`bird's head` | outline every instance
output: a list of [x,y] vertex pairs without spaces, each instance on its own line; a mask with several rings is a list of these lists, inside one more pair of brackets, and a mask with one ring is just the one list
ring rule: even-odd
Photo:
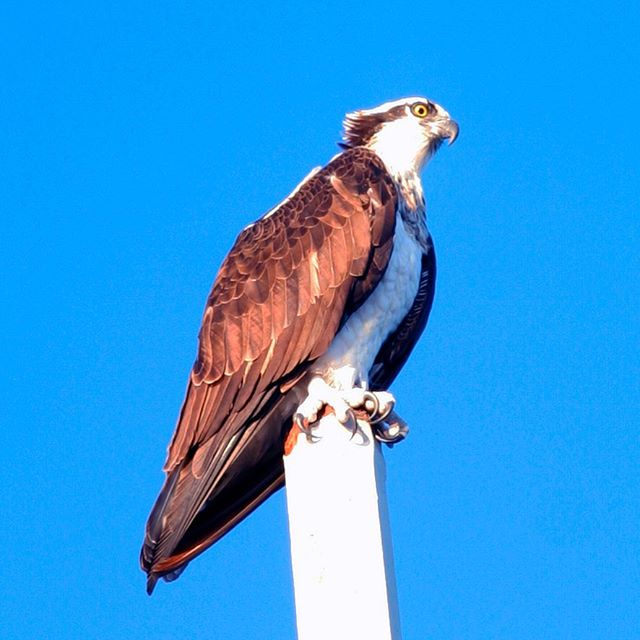
[[433,102],[421,97],[412,97],[382,104],[372,109],[360,110],[347,114],[344,121],[343,148],[364,146],[374,151],[383,161],[393,175],[405,175],[419,172],[426,162],[446,139],[451,144],[456,139],[459,129],[457,124],[442,107]]

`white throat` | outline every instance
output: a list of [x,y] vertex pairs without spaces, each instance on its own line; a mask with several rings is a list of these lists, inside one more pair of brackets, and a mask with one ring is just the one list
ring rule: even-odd
[[414,117],[404,117],[387,123],[372,137],[367,146],[381,158],[391,175],[396,179],[409,178],[417,178],[426,158],[427,150],[427,145],[421,126]]
[[367,147],[378,155],[395,181],[404,198],[409,209],[414,210],[424,206],[424,199],[420,173],[426,161],[428,145],[426,141],[421,127],[413,117],[395,120],[385,124],[368,142]]

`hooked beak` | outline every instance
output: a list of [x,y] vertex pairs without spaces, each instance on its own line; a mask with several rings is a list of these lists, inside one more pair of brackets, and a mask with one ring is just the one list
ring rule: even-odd
[[443,129],[443,137],[448,139],[449,146],[453,144],[457,138],[459,133],[459,127],[457,123],[453,120],[449,120],[446,125]]

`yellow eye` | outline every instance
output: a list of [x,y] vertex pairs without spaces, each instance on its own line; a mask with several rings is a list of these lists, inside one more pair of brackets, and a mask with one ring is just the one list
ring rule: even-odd
[[431,111],[431,105],[421,102],[417,102],[419,103],[414,103],[411,107],[411,111],[413,115],[419,118],[423,118],[427,116]]

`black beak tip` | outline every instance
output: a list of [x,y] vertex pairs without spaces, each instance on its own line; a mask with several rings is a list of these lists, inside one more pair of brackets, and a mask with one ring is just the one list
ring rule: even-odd
[[449,133],[447,137],[449,146],[453,144],[457,138],[459,133],[459,126],[455,121],[451,120],[449,124]]

